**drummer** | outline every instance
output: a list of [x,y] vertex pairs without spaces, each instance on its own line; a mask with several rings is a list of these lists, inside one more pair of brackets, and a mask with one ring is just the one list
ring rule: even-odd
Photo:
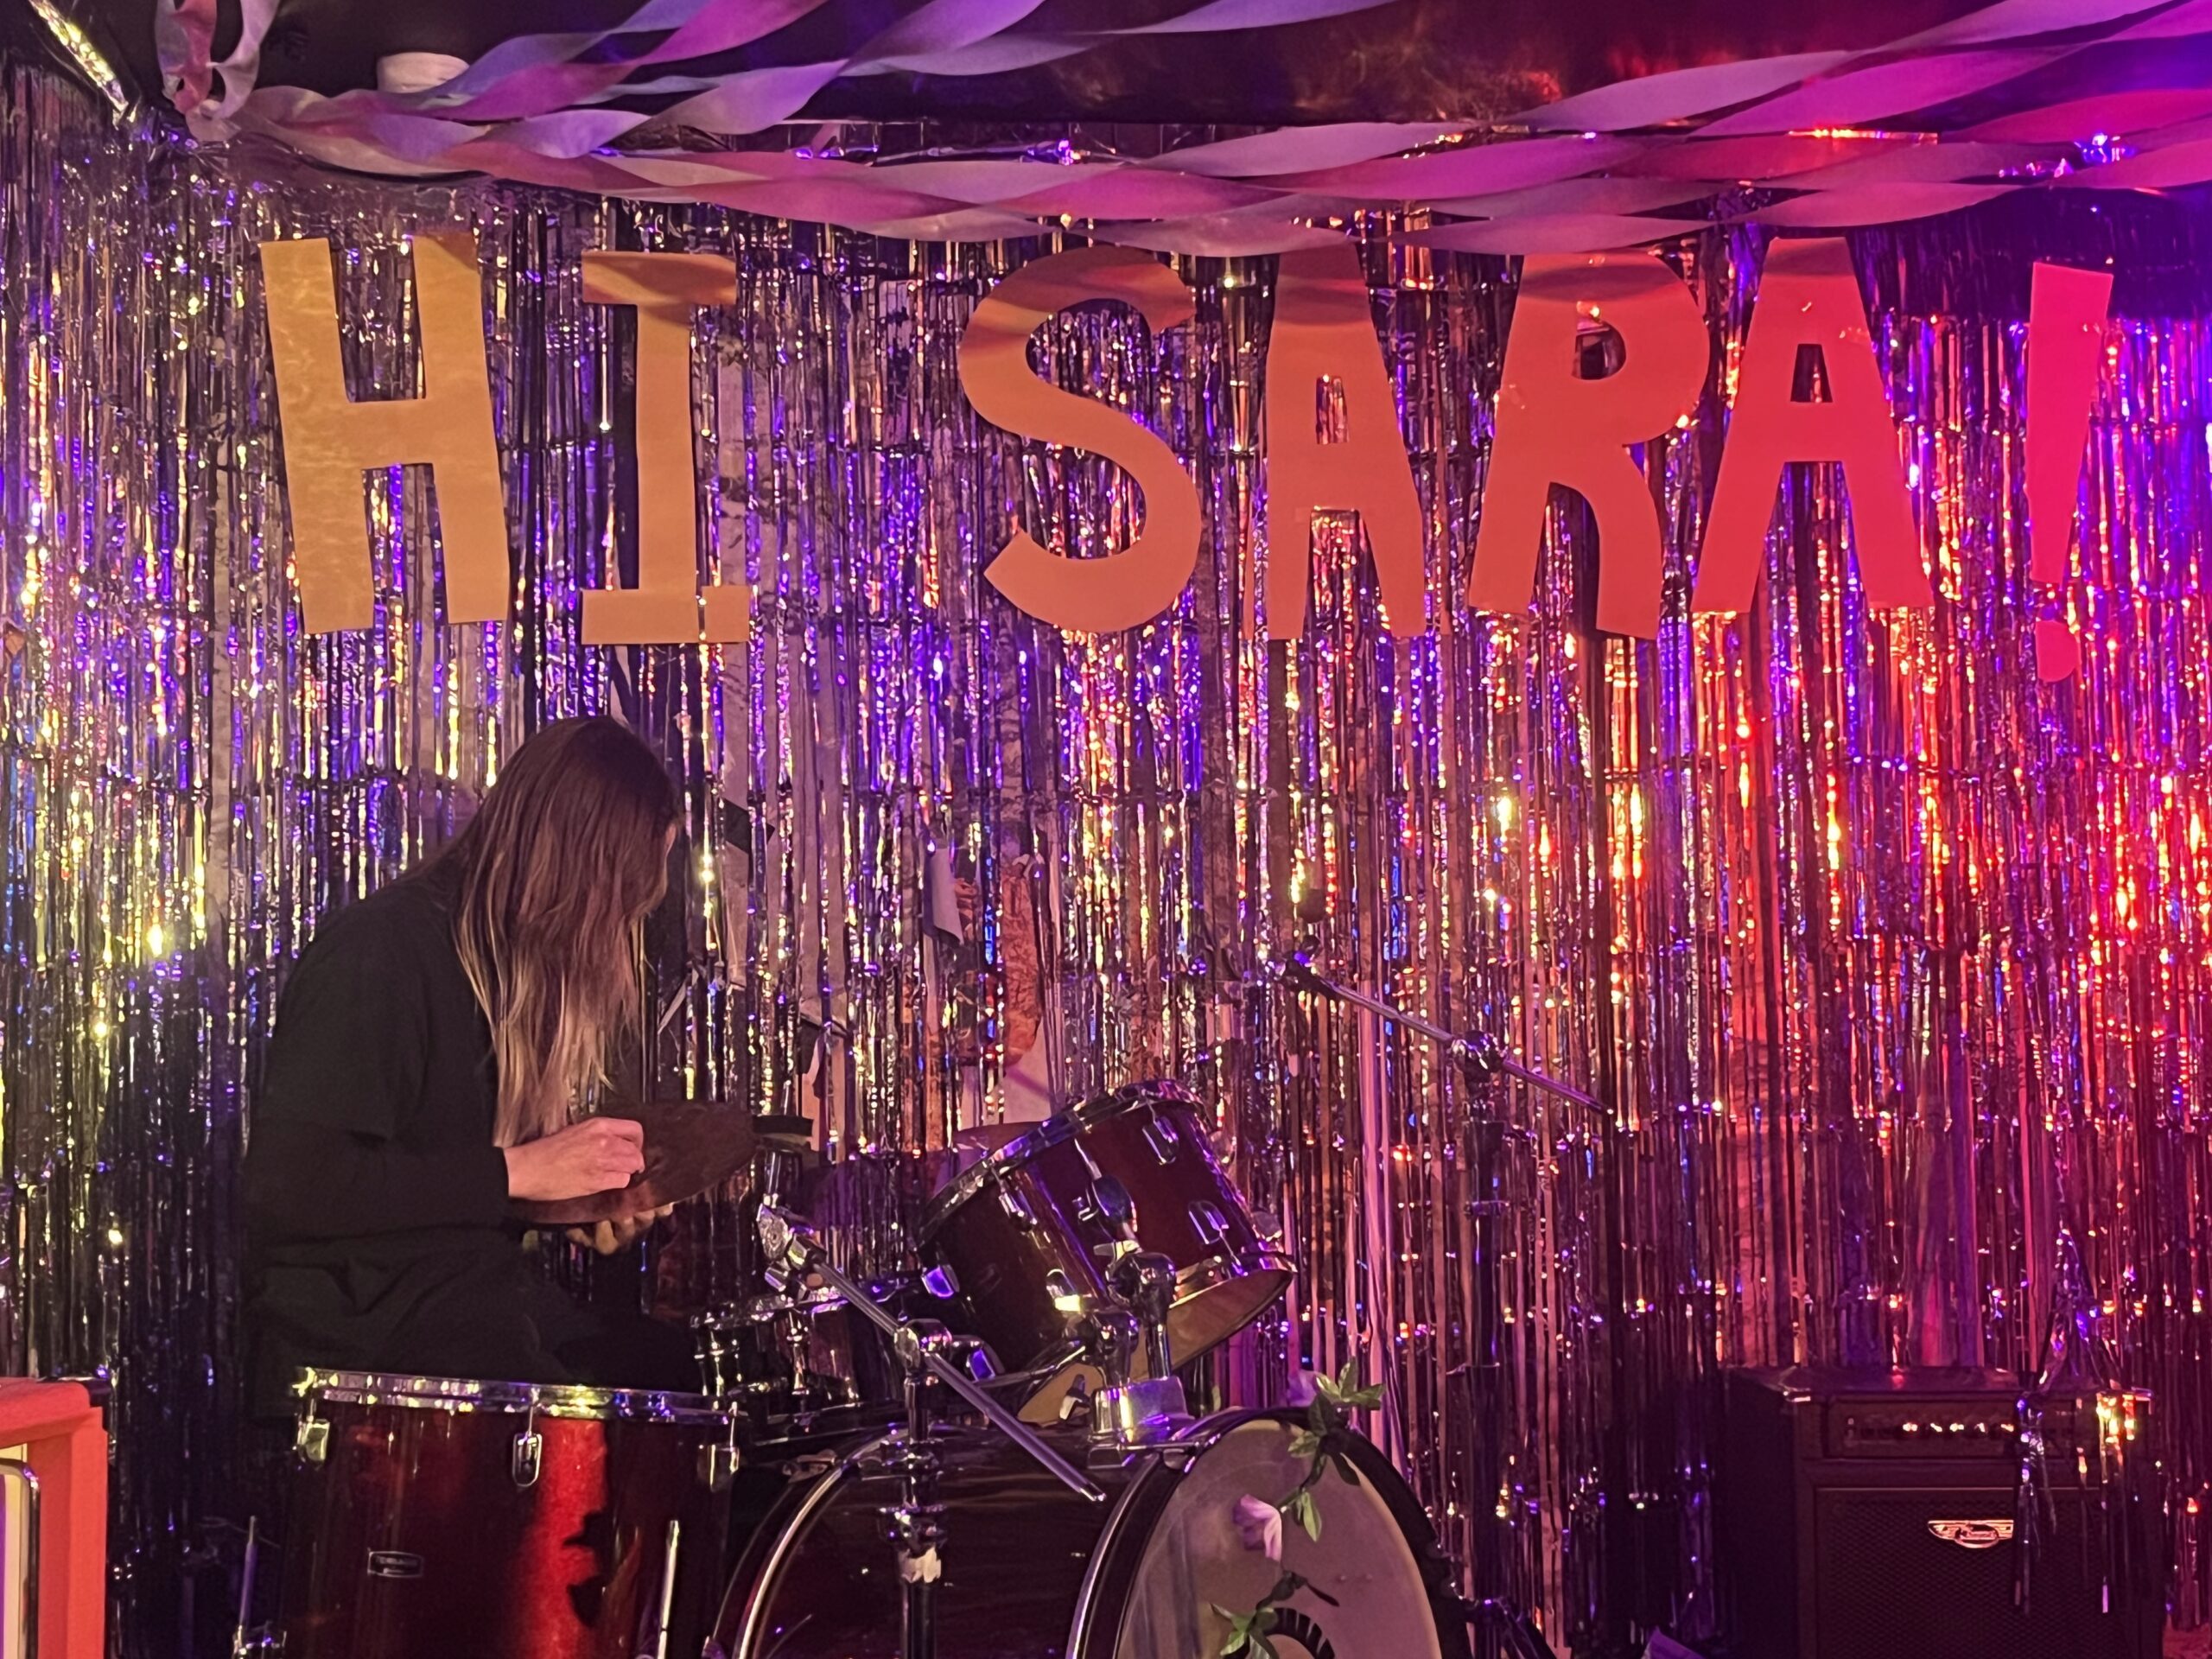
[[[533,1271],[512,1203],[572,1200],[623,1186],[644,1166],[641,1126],[625,1119],[576,1115],[607,1077],[616,1043],[639,1026],[639,926],[664,894],[679,801],[659,760],[613,719],[551,723],[518,748],[463,833],[409,874],[323,922],[289,979],[251,1114],[244,1179],[248,1237],[245,1315],[256,1414],[281,1415],[300,1367],[534,1382],[693,1389],[698,1380],[683,1334],[641,1317],[586,1309]],[[603,1255],[630,1246],[652,1223],[647,1217],[599,1226],[588,1240]]]

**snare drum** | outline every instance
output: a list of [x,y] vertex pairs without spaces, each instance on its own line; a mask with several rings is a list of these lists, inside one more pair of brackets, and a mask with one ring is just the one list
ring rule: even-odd
[[417,1659],[447,1653],[477,1659],[631,1659],[638,1654],[696,1654],[716,1605],[736,1427],[730,1410],[697,1395],[308,1370],[295,1387],[301,1402],[291,1473],[282,1633],[287,1659]]
[[1134,1201],[1135,1237],[1145,1250],[1169,1257],[1179,1271],[1168,1332],[1175,1365],[1197,1358],[1257,1318],[1286,1287],[1294,1269],[1288,1256],[1263,1238],[1247,1203],[1220,1166],[1193,1097],[1173,1084],[1155,1083],[1124,1089],[1045,1122],[965,1171],[931,1201],[923,1217],[919,1244],[925,1264],[950,1268],[955,1283],[946,1324],[982,1340],[1008,1371],[1056,1372],[1070,1364],[1077,1348],[1062,1302],[1072,1297],[1102,1304],[1109,1298],[1101,1248],[1114,1238],[1096,1193],[1103,1178],[1116,1179]]
[[[705,1384],[716,1396],[743,1400],[749,1417],[838,1407],[895,1403],[902,1398],[902,1374],[884,1334],[832,1290],[815,1289],[798,1294],[758,1296],[737,1307],[710,1312],[694,1320]],[[902,1315],[911,1310],[915,1288],[910,1280],[898,1279],[867,1287],[877,1300]]]

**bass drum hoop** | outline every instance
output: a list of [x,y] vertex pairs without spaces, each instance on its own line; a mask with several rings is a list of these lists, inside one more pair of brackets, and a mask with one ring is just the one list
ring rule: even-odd
[[[1065,1650],[1067,1659],[1115,1659],[1134,1581],[1143,1562],[1153,1525],[1167,1506],[1188,1464],[1234,1431],[1255,1423],[1274,1423],[1295,1429],[1306,1427],[1304,1414],[1290,1408],[1238,1408],[1215,1413],[1187,1427],[1124,1489],[1115,1503],[1083,1581]],[[1365,1436],[1354,1437],[1350,1455],[1400,1529],[1423,1580],[1443,1659],[1468,1659],[1471,1652],[1456,1597],[1449,1584],[1450,1567],[1438,1552],[1433,1526],[1388,1457]],[[1388,1482],[1375,1479],[1377,1469],[1389,1476]]]
[[[1260,1421],[1295,1428],[1304,1425],[1301,1414],[1287,1409],[1246,1408],[1216,1413],[1191,1425],[1114,1496],[1071,1611],[1065,1659],[1114,1659],[1129,1592],[1157,1519],[1174,1493],[1188,1462],[1238,1428]],[[773,1540],[763,1553],[751,1545],[741,1552],[729,1584],[733,1591],[744,1580],[746,1601],[734,1645],[726,1650],[709,1643],[703,1659],[761,1659],[756,1630],[783,1565],[804,1536],[810,1522],[842,1488],[861,1464],[902,1437],[894,1430],[853,1446],[812,1483],[777,1501],[764,1517],[753,1538]],[[1468,1659],[1471,1650],[1446,1580],[1450,1571],[1437,1553],[1433,1528],[1388,1458],[1363,1436],[1353,1440],[1351,1456],[1396,1522],[1422,1575],[1444,1659]],[[957,1548],[957,1515],[948,1520],[948,1542]],[[1387,1484],[1372,1478],[1377,1468],[1392,1477]]]

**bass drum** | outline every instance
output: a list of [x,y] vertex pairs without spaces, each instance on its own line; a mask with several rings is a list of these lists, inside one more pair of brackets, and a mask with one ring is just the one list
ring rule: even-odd
[[[1356,1484],[1331,1471],[1314,1490],[1321,1522],[1318,1541],[1286,1524],[1280,1563],[1246,1542],[1236,1509],[1242,1497],[1279,1500],[1295,1490],[1308,1465],[1288,1451],[1300,1421],[1289,1414],[1225,1413],[1196,1423],[1164,1452],[1092,1474],[1111,1501],[1092,1504],[1068,1491],[1009,1442],[980,1427],[940,1430],[947,1541],[938,1601],[938,1651],[957,1659],[1185,1659],[1222,1652],[1230,1628],[1220,1610],[1250,1611],[1290,1572],[1307,1583],[1283,1603],[1270,1638],[1281,1659],[1466,1659],[1465,1628],[1427,1524],[1411,1493],[1382,1454],[1363,1440],[1351,1446]],[[900,1590],[883,1511],[899,1502],[900,1480],[886,1461],[895,1439],[885,1436],[849,1451],[827,1473],[793,1487],[753,1535],[741,1558],[705,1659],[895,1659],[900,1646]],[[1083,1437],[1060,1433],[1047,1437],[1080,1465]]]

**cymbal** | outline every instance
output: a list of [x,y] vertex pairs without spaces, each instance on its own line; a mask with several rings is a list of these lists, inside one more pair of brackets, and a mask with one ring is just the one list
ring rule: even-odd
[[543,1225],[590,1225],[601,1221],[620,1221],[693,1198],[718,1186],[747,1166],[756,1147],[754,1116],[740,1107],[715,1102],[676,1101],[645,1104],[623,1101],[607,1108],[601,1115],[629,1119],[643,1125],[645,1167],[626,1186],[573,1199],[518,1203],[513,1208],[528,1221]]

